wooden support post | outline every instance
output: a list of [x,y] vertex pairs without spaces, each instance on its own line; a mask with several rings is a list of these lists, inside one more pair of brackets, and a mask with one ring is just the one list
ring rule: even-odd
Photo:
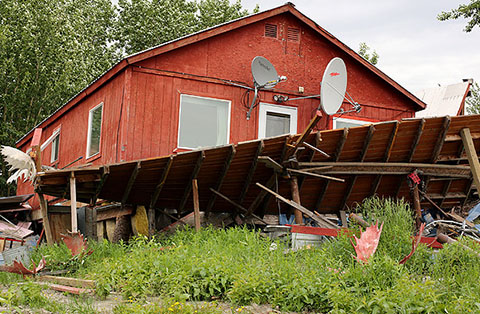
[[243,201],[245,197],[251,182],[257,166],[258,162],[258,158],[261,154],[262,153],[264,148],[264,144],[263,140],[260,140],[256,151],[255,156],[250,167],[250,169],[244,182],[244,184],[240,194],[238,202],[241,204]]
[[465,128],[460,131],[461,138],[465,149],[473,177],[473,181],[478,191],[480,191],[480,164],[478,158],[469,128]]
[[200,151],[198,156],[197,161],[191,175],[189,182],[186,187],[180,203],[178,209],[178,213],[182,213],[192,189],[192,185],[190,184],[194,178],[195,179],[196,179],[199,172],[202,164],[205,158],[205,153],[204,151]]
[[74,172],[71,172],[70,179],[70,191],[71,211],[71,231],[74,233],[78,231],[77,215],[77,211],[76,204],[77,200],[76,181]]
[[342,223],[342,227],[344,228],[348,228],[347,218],[346,213],[344,210],[340,210],[340,218]]
[[[215,188],[216,190],[220,190],[224,180],[227,174],[236,152],[234,145],[231,145],[229,154],[225,161],[217,183]],[[209,213],[213,207],[216,199],[216,194],[213,193],[211,196],[207,206],[205,210],[205,214],[207,217]]]
[[134,184],[139,171],[141,167],[141,163],[142,162],[138,161],[135,166],[131,174],[128,182],[126,187],[121,201],[122,205],[125,205],[127,201]]
[[419,192],[418,185],[416,184],[414,184],[414,186],[412,190],[413,202],[414,208],[416,215],[416,227],[419,228],[420,228],[421,222],[421,209]]
[[43,224],[44,227],[47,244],[53,244],[53,238],[50,224],[48,214],[48,205],[46,200],[45,199],[43,194],[39,193],[38,192],[40,208],[42,216]]
[[193,206],[194,204],[194,215],[195,231],[199,231],[201,227],[200,224],[200,210],[198,190],[198,186],[197,179],[193,179],[192,182]]
[[306,138],[311,132],[321,118],[322,114],[320,110],[317,110],[314,117],[311,120],[309,124],[302,134],[300,136],[296,142],[294,147],[291,147],[287,149],[287,153],[286,154],[285,159],[288,159],[291,155],[295,153],[298,147],[302,145]]
[[[290,180],[291,189],[292,197],[293,201],[297,203],[297,204],[301,204],[299,190],[298,185],[298,181],[296,176],[292,176]],[[297,209],[294,209],[295,219],[296,224],[301,225],[303,225],[303,216],[301,211]]]

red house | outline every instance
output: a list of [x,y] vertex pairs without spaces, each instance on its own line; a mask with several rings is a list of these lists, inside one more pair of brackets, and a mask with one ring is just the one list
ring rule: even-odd
[[[325,67],[332,58],[339,57],[344,60],[348,73],[347,91],[362,107],[362,112],[346,114],[339,118],[324,115],[316,127],[323,129],[412,117],[426,105],[401,86],[288,3],[282,6],[220,25],[158,46],[125,58],[38,125],[43,130],[41,143],[52,137],[54,140],[43,151],[43,164],[61,168],[82,157],[75,165],[87,163],[106,164],[165,155],[181,150],[232,143],[285,133],[301,133],[315,113],[320,99],[314,98],[277,104],[272,97],[278,93],[292,98],[319,94],[320,82]],[[247,121],[246,114],[254,93],[241,86],[252,86],[251,61],[256,56],[264,56],[273,63],[279,74],[287,76],[289,80],[279,83],[273,90],[261,91],[259,104],[253,109],[251,118]],[[33,129],[17,142],[17,147],[25,152],[30,147]],[[19,184],[18,194],[31,192],[30,184]],[[345,111],[352,107],[344,101]]]

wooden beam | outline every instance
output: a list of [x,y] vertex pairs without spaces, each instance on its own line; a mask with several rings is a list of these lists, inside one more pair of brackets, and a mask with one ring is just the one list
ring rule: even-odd
[[[419,122],[419,125],[418,125],[416,134],[412,142],[409,155],[406,161],[407,163],[411,163],[412,161],[417,148],[424,130],[425,122],[426,120],[422,118]],[[398,197],[399,192],[403,183],[406,180],[403,176],[399,181],[395,193],[395,197]]]
[[462,204],[462,207],[464,207],[468,200],[470,193],[471,193],[474,182],[473,183],[473,178],[472,178],[469,183],[468,186],[467,190],[465,194],[466,194],[465,198]]
[[[390,135],[389,141],[388,141],[385,153],[382,159],[384,162],[388,162],[388,161],[390,157],[393,146],[395,142],[396,136],[398,131],[399,123],[398,121],[394,121],[394,126]],[[375,195],[377,191],[381,181],[383,175],[377,175],[373,183],[371,188],[370,193],[371,196]]]
[[304,142],[306,138],[311,132],[321,118],[322,114],[320,110],[317,110],[314,117],[312,118],[307,127],[300,136],[297,140],[294,146],[287,149],[287,151],[286,155],[284,159],[287,159],[296,152],[296,151]]
[[[267,194],[268,193],[264,190],[261,190],[260,193],[258,193],[256,197],[249,207],[247,213],[247,215],[249,215],[253,213],[263,200]],[[275,175],[272,175],[267,182],[266,185],[268,188],[272,188],[274,185],[276,181],[275,179]]]
[[97,186],[95,192],[95,194],[92,200],[91,205],[94,206],[102,190],[104,185],[108,178],[110,173],[110,167],[107,165],[106,165],[101,168],[102,173],[99,184]]
[[127,201],[134,184],[140,168],[141,168],[141,161],[138,161],[135,166],[131,174],[128,182],[123,194],[122,200],[121,201],[122,205],[126,204]]
[[473,178],[474,183],[478,191],[480,191],[480,164],[473,141],[471,135],[469,128],[463,128],[460,132],[462,139],[463,144],[468,158],[469,163]]
[[78,230],[77,217],[77,207],[76,209],[77,196],[75,176],[74,172],[72,170],[70,177],[70,190],[71,210],[71,232],[75,234]]
[[199,172],[202,164],[205,158],[205,153],[202,149],[202,151],[200,151],[194,168],[191,175],[189,182],[189,184],[187,184],[185,189],[181,201],[179,205],[178,212],[182,213],[187,201],[190,194],[192,188],[191,184],[192,180],[196,179]]
[[174,155],[171,155],[161,175],[153,193],[150,201],[150,205],[149,208],[155,208],[156,203],[165,183],[169,173],[174,160]]
[[302,171],[313,172],[324,174],[340,174],[344,175],[361,174],[369,175],[376,174],[380,174],[399,175],[408,174],[417,169],[425,174],[424,175],[444,177],[449,176],[453,178],[471,178],[470,168],[467,166],[459,165],[437,164],[411,163],[367,162],[318,162],[304,163],[300,162],[299,165]]
[[38,193],[40,209],[41,210],[43,225],[47,242],[47,244],[53,244],[53,239],[48,213],[48,205],[42,193]]
[[346,181],[343,179],[329,176],[317,174],[315,173],[309,172],[293,169],[288,168],[287,171],[292,173],[299,174],[305,176],[310,176],[327,180],[330,180],[344,183]]
[[[342,136],[340,140],[337,144],[337,145],[335,153],[334,162],[338,162],[341,153],[348,137],[349,129],[350,128],[345,128],[344,127]],[[326,194],[326,192],[329,186],[330,181],[326,181],[324,184],[323,188],[318,195],[315,205],[315,209],[318,210]]]
[[[365,158],[372,138],[375,131],[375,127],[372,123],[369,128],[366,136],[364,142],[363,148],[359,158],[360,162],[363,162]],[[356,182],[357,177],[358,176],[354,175],[349,184],[344,195],[341,205],[339,209],[343,210],[347,203]]]
[[282,165],[278,163],[274,160],[271,158],[267,156],[259,156],[258,159],[258,161],[264,163],[266,167],[271,168],[276,172],[281,173],[282,173],[284,169]]
[[[445,139],[445,142],[448,142],[461,141],[462,139],[460,135],[461,134],[450,134],[452,135],[447,135]],[[473,140],[480,139],[480,133],[471,133],[471,136]]]
[[417,184],[414,184],[412,191],[413,206],[415,211],[416,221],[416,225],[417,229],[419,229],[421,224],[421,209],[419,193],[419,189]]
[[[324,156],[328,158],[332,157],[326,153],[315,146],[312,145],[306,142],[304,142],[303,145],[309,148],[315,152],[317,152]],[[319,134],[318,132],[317,134]]]
[[263,140],[260,140],[258,144],[256,152],[253,160],[246,178],[238,200],[240,204],[242,203],[247,193],[257,166],[258,162],[258,158],[261,154],[262,153],[264,148],[264,144]]
[[[314,146],[317,147],[322,140],[320,131],[318,131],[315,136],[315,141]],[[304,176],[299,178],[299,189],[301,193],[301,191],[306,179],[306,176]],[[312,162],[315,156],[315,150],[311,150],[311,152],[308,158],[308,162]]]
[[442,126],[442,130],[439,137],[437,139],[431,158],[431,163],[436,163],[443,147],[445,140],[451,121],[451,120],[450,116],[446,116],[444,119],[443,125]]
[[90,288],[94,289],[96,285],[95,281],[93,280],[88,280],[75,278],[65,277],[56,276],[44,275],[40,275],[34,277],[36,281],[49,282],[50,282],[71,286],[85,288]]
[[310,218],[318,223],[320,226],[330,228],[338,228],[338,227],[326,219],[320,216],[315,215],[315,214],[306,208],[295,202],[287,199],[283,197],[279,194],[273,191],[259,183],[256,183],[256,185],[263,189],[274,196],[278,199],[284,202],[294,208],[297,209]]
[[[453,180],[451,179],[443,183],[443,185],[442,194],[446,196]],[[460,142],[459,148],[457,151],[457,156],[461,156],[464,150],[463,142]],[[444,202],[446,198],[443,198],[440,203],[440,207],[442,207]],[[458,165],[460,162],[460,160],[453,162]],[[428,180],[431,181],[432,181],[432,179]]]
[[[230,145],[230,151],[226,159],[221,172],[219,176],[219,179],[216,185],[215,190],[221,190],[222,185],[225,178],[228,172],[230,166],[236,153],[236,151],[234,145]],[[205,214],[207,217],[209,213],[213,207],[214,204],[216,199],[216,194],[213,193],[210,198],[205,211]]]
[[194,204],[194,221],[195,229],[198,233],[201,227],[200,222],[200,206],[199,201],[198,186],[197,179],[193,179],[192,182],[193,206]]
[[[242,206],[236,203],[230,199],[226,196],[215,190],[211,188],[210,187],[210,191],[222,198],[229,203],[239,209],[246,214],[248,213],[248,210]],[[258,216],[252,213],[249,215],[251,216],[265,224],[268,225],[268,223],[264,220]]]

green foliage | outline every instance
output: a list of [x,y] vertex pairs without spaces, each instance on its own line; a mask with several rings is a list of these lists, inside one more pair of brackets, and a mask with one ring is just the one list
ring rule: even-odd
[[470,3],[466,4],[462,4],[457,8],[447,12],[443,12],[438,15],[437,18],[439,21],[453,20],[460,18],[468,19],[468,22],[464,29],[465,32],[470,32],[475,27],[480,25],[480,0],[470,0]]
[[467,97],[466,100],[466,110],[468,114],[480,114],[480,86],[476,81],[471,87],[470,92],[471,90],[471,96]]
[[376,51],[374,50],[372,54],[370,56],[369,51],[371,49],[365,42],[361,42],[359,45],[359,47],[358,54],[368,61],[372,64],[375,65],[378,63],[380,57]]
[[[151,239],[139,237],[128,243],[113,244],[105,241],[92,245],[94,252],[72,275],[97,281],[97,294],[104,296],[114,291],[122,294],[126,302],[114,308],[116,313],[215,313],[222,312],[210,301],[217,300],[231,302],[239,309],[252,303],[277,305],[282,311],[310,311],[326,313],[460,313],[480,311],[480,282],[480,260],[478,244],[465,240],[461,241],[469,250],[458,244],[447,245],[436,253],[421,244],[412,258],[402,265],[398,261],[410,252],[414,222],[409,206],[402,200],[397,201],[370,197],[356,208],[370,222],[385,222],[377,251],[367,264],[360,264],[353,259],[354,252],[350,242],[352,232],[358,232],[358,228],[340,235],[337,239],[327,240],[318,248],[286,252],[287,246],[283,243],[275,242],[277,249],[271,249],[271,241],[246,228],[235,228],[224,230],[206,228],[197,233],[190,228],[178,231],[171,237]],[[69,258],[63,246],[42,247],[35,252],[36,259],[43,253],[51,263]],[[17,296],[2,294],[2,304],[24,301],[13,301]],[[160,296],[165,302],[150,303],[150,297]],[[23,298],[27,300],[39,297],[34,294]],[[31,301],[41,304],[42,299]]]

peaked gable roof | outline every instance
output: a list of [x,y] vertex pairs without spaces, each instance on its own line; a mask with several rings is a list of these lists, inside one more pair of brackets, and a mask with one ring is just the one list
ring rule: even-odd
[[[275,8],[220,24],[213,27],[172,40],[126,57],[111,68],[59,108],[55,112],[38,124],[35,128],[48,126],[52,122],[115,76],[124,70],[130,65],[197,42],[261,21],[284,13],[289,12],[316,32],[357,61],[409,99],[417,106],[416,110],[421,110],[425,108],[426,104],[383,72],[362,57],[349,47],[316,23],[296,9],[290,1],[285,4]],[[33,133],[34,128],[17,141],[17,146],[24,145]]]

